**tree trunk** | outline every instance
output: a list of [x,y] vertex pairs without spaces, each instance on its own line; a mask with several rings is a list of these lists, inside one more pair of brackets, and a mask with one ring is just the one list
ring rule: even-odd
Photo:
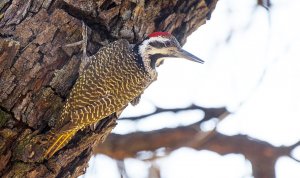
[[181,1],[167,0],[161,1],[139,0],[101,0],[97,1],[87,0],[2,0],[0,4],[0,142],[0,177],[76,177],[84,173],[92,152],[93,145],[99,141],[103,141],[116,124],[117,116],[114,114],[105,119],[93,130],[88,128],[77,133],[70,143],[48,160],[38,161],[39,151],[32,143],[33,139],[49,131],[58,116],[67,97],[78,76],[78,71],[82,54],[81,46],[66,47],[67,44],[73,43],[81,40],[81,20],[88,25],[88,54],[92,55],[104,45],[121,38],[127,39],[131,43],[139,42],[150,33],[154,31],[169,31],[176,37],[181,44],[185,43],[186,37],[194,31],[207,20],[215,7],[217,0],[187,0]]

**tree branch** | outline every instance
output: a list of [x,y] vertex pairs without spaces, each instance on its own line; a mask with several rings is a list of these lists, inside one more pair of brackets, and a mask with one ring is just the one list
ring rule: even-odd
[[147,132],[137,132],[124,135],[114,134],[110,135],[104,144],[100,144],[95,148],[94,153],[99,154],[99,153],[104,154],[116,159],[124,159],[128,157],[136,157],[139,152],[144,151],[154,151],[160,148],[166,148],[168,153],[181,147],[190,147],[199,150],[209,150],[224,155],[232,153],[241,154],[245,156],[252,164],[254,177],[275,177],[275,163],[278,158],[282,156],[290,156],[291,152],[295,147],[300,145],[299,142],[291,146],[285,147],[284,146],[276,147],[264,141],[258,140],[245,135],[240,135],[228,136],[214,131],[206,132],[202,132],[199,128],[194,125],[175,128],[168,128]]
[[207,108],[193,104],[189,106],[181,108],[165,108],[155,107],[155,111],[154,111],[151,113],[146,114],[138,116],[128,117],[123,117],[119,119],[122,120],[130,120],[134,121],[139,120],[158,114],[166,112],[171,112],[176,113],[184,111],[195,110],[200,110],[204,112],[204,118],[200,121],[202,122],[206,121],[212,118],[216,118],[221,115],[219,114],[225,113],[229,113],[225,107],[217,108]]

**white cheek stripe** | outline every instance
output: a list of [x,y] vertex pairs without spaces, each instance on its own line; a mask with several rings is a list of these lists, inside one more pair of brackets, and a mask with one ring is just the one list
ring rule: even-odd
[[162,36],[157,36],[159,37],[152,37],[147,40],[146,40],[141,44],[139,48],[139,52],[142,57],[147,57],[145,56],[146,54],[146,48],[148,47],[149,43],[156,41],[163,42],[163,43],[167,41],[169,41],[169,39],[161,37]]

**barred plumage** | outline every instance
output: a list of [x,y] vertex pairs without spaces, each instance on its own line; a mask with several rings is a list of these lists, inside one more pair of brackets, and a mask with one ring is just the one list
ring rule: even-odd
[[130,102],[134,105],[138,103],[141,94],[157,77],[156,67],[160,65],[165,57],[176,57],[188,59],[197,62],[203,63],[202,60],[183,50],[181,48],[177,40],[171,34],[164,32],[157,32],[150,35],[143,42],[132,47],[126,40],[118,40],[102,48],[94,55],[89,58],[90,62],[86,68],[79,76],[74,86],[59,118],[54,128],[50,131],[49,146],[44,155],[47,159],[70,141],[77,131],[97,122],[115,112],[121,110]]
[[104,47],[97,53],[93,56],[91,62],[85,71],[80,75],[71,92],[64,107],[61,115],[52,132],[53,134],[50,144],[51,145],[45,155],[50,157],[58,150],[66,144],[77,131],[102,119],[121,109],[136,97],[139,96],[150,83],[155,80],[156,74],[150,74],[143,70],[142,66],[139,66],[132,48],[126,40],[119,40]]

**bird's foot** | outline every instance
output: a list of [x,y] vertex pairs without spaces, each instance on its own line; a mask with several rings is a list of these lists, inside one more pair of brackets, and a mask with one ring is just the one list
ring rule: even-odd
[[88,127],[93,131],[95,131],[100,122],[99,120],[98,122],[92,124]]
[[140,101],[141,99],[141,95],[140,95],[135,98],[130,102],[132,106],[136,106]]

